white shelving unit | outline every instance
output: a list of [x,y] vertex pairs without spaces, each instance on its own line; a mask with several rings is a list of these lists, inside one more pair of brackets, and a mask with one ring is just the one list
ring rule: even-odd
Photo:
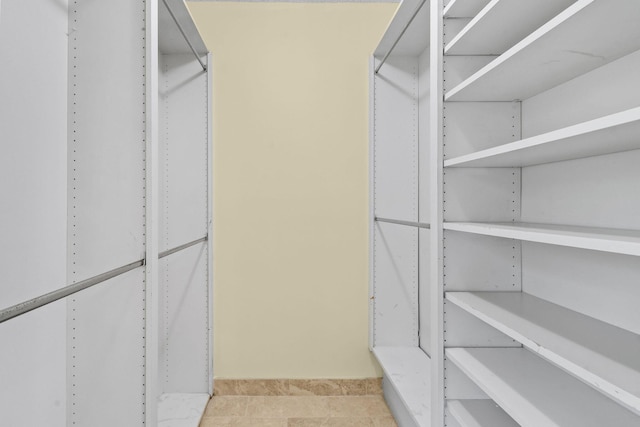
[[[430,427],[640,425],[640,316],[636,306],[640,298],[640,167],[640,87],[637,83],[640,64],[640,3],[632,0],[589,0],[522,2],[507,0],[434,0],[429,3],[429,48],[393,52],[372,81],[372,348],[389,376],[388,364],[402,365],[401,348],[416,348],[414,339],[429,330],[430,391],[407,387],[386,397],[392,407],[398,393],[405,402],[429,400]],[[421,123],[414,127],[415,101],[392,91],[386,84],[405,94],[416,93],[411,79],[402,81],[401,63],[410,75],[414,55],[428,59],[428,88],[418,83],[418,90],[428,94]],[[424,241],[409,227],[381,222],[383,218],[430,225]],[[387,39],[373,56],[379,61],[392,45]],[[395,357],[382,357],[378,347],[383,345],[395,348]],[[412,426],[417,423],[398,417],[399,426]],[[406,20],[411,6],[395,16]]]
[[[443,388],[445,415],[432,425],[500,425],[497,421],[524,426],[640,425],[638,386],[640,375],[640,318],[628,300],[640,297],[636,284],[640,274],[640,215],[640,170],[632,164],[640,159],[637,124],[640,90],[634,83],[640,66],[640,31],[635,23],[640,17],[640,3],[622,0],[579,0],[571,2],[536,2],[534,8],[506,0],[493,1],[474,14],[456,35],[443,37],[433,48],[443,50],[441,127],[437,137],[442,168],[442,264],[441,273],[444,350]],[[463,408],[479,405],[478,413],[493,412],[497,403],[499,410],[484,421]],[[455,29],[460,24],[444,16],[441,27]]]
[[373,56],[370,69],[371,133],[371,225],[370,346],[384,370],[384,394],[397,421],[406,426],[428,426],[430,417],[430,342],[429,319],[430,315],[428,265],[429,253],[429,175],[428,163],[429,59],[429,3],[411,0],[402,3]]
[[[212,388],[211,313],[211,128],[209,90],[208,54],[183,0],[141,0],[28,2],[5,0],[0,3],[0,100],[2,145],[2,193],[11,209],[0,209],[3,239],[0,245],[3,275],[0,285],[0,339],[7,350],[0,357],[0,424],[15,426],[164,426],[197,427]],[[188,37],[198,59],[183,39]]]
[[[180,30],[163,1],[159,3],[158,114],[159,118],[158,141],[158,251],[161,253],[211,235],[211,169],[212,162],[210,102],[211,76],[200,63],[209,64],[208,51],[187,9],[182,0],[167,0],[167,4],[180,24]],[[158,327],[158,362],[159,378],[158,427],[197,427],[213,391],[212,340],[212,275],[211,238],[162,258],[158,265],[159,302]],[[181,29],[191,44],[187,43]]]

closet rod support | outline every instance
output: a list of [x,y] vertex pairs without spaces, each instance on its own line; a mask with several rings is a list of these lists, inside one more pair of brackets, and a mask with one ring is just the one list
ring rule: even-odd
[[382,222],[395,224],[408,226],[427,229],[430,229],[430,224],[419,222],[399,220],[384,218],[379,217],[375,217],[374,220],[378,222]]
[[409,27],[423,6],[426,2],[426,0],[422,0],[413,13],[411,17],[404,27],[399,35],[381,61],[375,69],[375,74],[377,74],[382,66],[386,61]]
[[167,2],[167,0],[162,0],[162,1],[179,30],[189,47],[200,64],[205,72],[207,71],[207,67],[199,55],[186,34],[182,26],[171,8]]
[[163,258],[172,254],[183,250],[200,243],[205,242],[207,241],[208,237],[206,236],[199,239],[190,242],[162,252],[158,254],[158,259],[159,259]]
[[66,297],[120,275],[145,265],[145,260],[142,259],[112,270],[73,284],[64,287],[7,308],[0,310],[0,323],[1,323]]

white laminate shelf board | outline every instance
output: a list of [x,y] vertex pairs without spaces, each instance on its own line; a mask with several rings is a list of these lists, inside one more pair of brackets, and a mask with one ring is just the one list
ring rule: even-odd
[[[421,5],[422,0],[403,0],[398,8],[396,12],[373,54],[376,59],[381,60],[393,47],[392,54],[399,56],[418,56],[429,46],[430,26],[429,0],[427,0],[409,26],[403,35],[402,32],[408,24],[417,8]],[[397,40],[397,45],[393,46]]]
[[537,29],[543,24],[573,3],[573,0],[539,0],[532,2],[525,2],[518,0],[491,0],[445,47],[445,55],[500,55]]
[[447,407],[452,417],[458,422],[461,427],[519,427],[519,425],[492,400],[488,399],[479,400],[451,400],[447,401]]
[[207,393],[167,393],[161,395],[158,400],[158,427],[198,427],[210,398]]
[[[181,53],[191,53],[191,50],[170,14],[162,2],[159,2],[158,21],[159,25],[158,36],[159,51],[164,54]],[[202,57],[209,52],[193,20],[184,0],[167,0],[168,4],[181,26],[186,35],[198,54]]]
[[430,358],[419,347],[375,347],[373,351],[387,378],[395,389],[418,426],[429,426],[431,417],[430,404],[431,387],[430,382]]
[[640,48],[640,3],[636,0],[579,0],[542,26],[490,63],[456,86],[445,94],[445,101],[510,101],[526,99],[603,65]]
[[490,0],[451,0],[444,9],[443,13],[445,18],[468,18],[476,16],[487,4]]
[[628,427],[637,427],[640,423],[640,418],[612,400],[534,354],[523,348],[450,348],[446,350],[446,358],[457,366],[522,427],[601,427],[605,426]]
[[444,167],[522,167],[608,154],[632,150],[640,148],[640,106],[631,109],[595,119],[521,140],[450,159],[444,162]]
[[446,299],[512,338],[518,341],[531,350],[605,394],[614,400],[640,415],[640,335],[625,330],[527,294],[519,292],[447,292]]
[[513,222],[486,223],[474,222],[447,222],[442,226],[447,230],[527,241],[592,250],[629,255],[640,256],[640,231],[576,226]]

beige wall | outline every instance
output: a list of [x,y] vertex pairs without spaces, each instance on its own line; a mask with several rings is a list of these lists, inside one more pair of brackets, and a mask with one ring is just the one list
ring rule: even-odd
[[381,372],[368,350],[368,59],[394,13],[397,3],[246,3],[196,2],[188,4],[214,58],[215,230],[215,372],[217,378],[357,378],[378,376]]

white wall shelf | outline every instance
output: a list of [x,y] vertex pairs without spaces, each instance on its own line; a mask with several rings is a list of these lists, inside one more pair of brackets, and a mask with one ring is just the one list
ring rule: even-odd
[[426,427],[431,425],[431,364],[429,356],[431,341],[428,325],[430,316],[428,264],[429,218],[429,193],[428,128],[430,59],[429,54],[430,2],[421,0],[408,0],[402,2],[372,56],[370,66],[370,192],[370,260],[370,347],[383,369],[383,390],[385,398],[398,423],[406,427]]
[[499,55],[503,53],[571,4],[574,0],[544,0],[533,2],[524,2],[516,0],[491,0],[445,47],[445,55]]
[[447,408],[450,414],[458,423],[462,427],[520,427],[517,423],[497,405],[492,400],[486,399],[469,399],[465,400],[451,400],[447,402]]
[[[640,149],[640,108],[634,108],[532,137],[454,158],[445,161],[445,167],[521,167],[608,154],[632,150]],[[603,140],[607,141],[606,145]]]
[[445,94],[445,101],[504,101],[523,100],[603,65],[640,48],[640,26],[636,25],[640,17],[640,5],[634,0],[618,0],[611,2],[599,0],[578,0],[578,1],[480,70]]
[[638,426],[638,418],[632,413],[601,394],[525,349],[485,348],[451,348],[446,351],[447,358],[459,368],[518,423],[523,427],[601,427],[607,425],[614,425],[618,427]]
[[474,223],[450,222],[444,224],[444,228],[447,230],[534,242],[622,254],[640,256],[640,231],[558,225],[526,223]]
[[[159,51],[165,54],[170,54],[183,53],[187,54],[192,53],[182,34],[181,30],[177,26],[167,8],[163,4],[159,6],[158,17],[159,30],[158,37],[158,43]],[[197,53],[202,57],[206,57],[208,50],[192,18],[190,13],[183,0],[166,0],[168,5],[180,24],[189,41]]]
[[396,390],[417,425],[426,427],[430,425],[430,365],[430,360],[426,353],[417,347],[375,347],[373,352],[384,371],[385,376]]
[[450,18],[466,18],[475,16],[476,14],[486,6],[489,0],[451,0],[444,9],[443,13],[445,17]]
[[159,149],[158,154],[158,247],[159,253],[207,237],[204,241],[163,258],[158,263],[159,277],[158,356],[159,384],[159,427],[198,427],[213,388],[212,319],[212,238],[210,205],[212,195],[211,166],[211,90],[210,55],[183,0],[159,1],[158,70]]
[[[421,4],[423,0],[404,0],[400,4],[394,16],[373,54],[375,58],[381,59],[392,50],[394,55],[409,56],[413,56],[418,55],[428,47],[430,22],[429,19],[429,6],[426,4],[422,6],[418,14],[413,18],[415,11]],[[412,18],[413,20],[410,25],[409,23]],[[402,33],[406,28],[406,33]]]
[[526,347],[592,386],[640,415],[640,336],[633,333],[527,294],[519,292],[447,292],[446,299],[521,343]]
[[207,393],[170,393],[161,395],[158,401],[158,427],[198,427],[210,398]]

